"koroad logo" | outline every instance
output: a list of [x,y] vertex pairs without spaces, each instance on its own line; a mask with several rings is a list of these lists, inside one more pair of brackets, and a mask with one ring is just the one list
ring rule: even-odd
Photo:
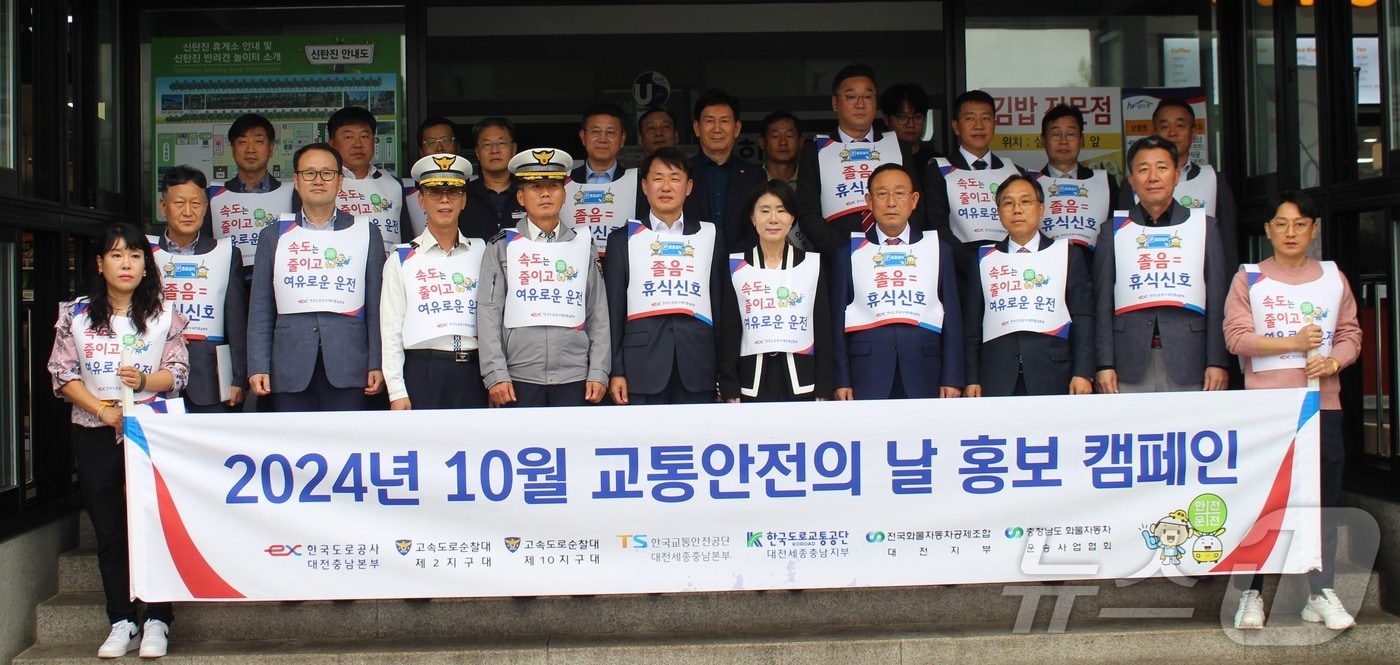
[[369,64],[374,63],[375,43],[349,44],[307,45],[304,50],[308,63],[315,65]]
[[759,548],[764,547],[763,540],[765,537],[765,532],[747,532],[746,547],[753,548]]
[[411,550],[413,541],[410,539],[399,539],[395,541],[395,549],[403,556],[407,556]]

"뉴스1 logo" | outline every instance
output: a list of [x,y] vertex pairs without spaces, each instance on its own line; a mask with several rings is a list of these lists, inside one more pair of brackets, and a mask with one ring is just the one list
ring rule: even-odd
[[304,546],[300,544],[291,545],[274,544],[267,547],[264,551],[271,556],[276,557],[295,556],[299,557],[304,555],[299,550]]

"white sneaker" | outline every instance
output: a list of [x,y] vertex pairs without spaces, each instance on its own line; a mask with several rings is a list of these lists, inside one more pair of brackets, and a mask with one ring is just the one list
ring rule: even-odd
[[1320,596],[1311,596],[1301,612],[1301,617],[1304,621],[1313,622],[1323,622],[1328,629],[1337,630],[1344,630],[1355,626],[1355,620],[1347,611],[1332,589],[1323,588]]
[[1251,589],[1244,592],[1240,598],[1239,605],[1234,617],[1234,628],[1238,630],[1258,630],[1263,628],[1265,617],[1260,592]]
[[141,658],[156,658],[165,656],[168,648],[168,637],[169,627],[165,622],[154,619],[149,619],[144,623],[139,654]]
[[115,658],[122,657],[137,646],[140,632],[135,624],[129,620],[122,620],[112,625],[110,634],[99,648],[98,653],[98,658]]

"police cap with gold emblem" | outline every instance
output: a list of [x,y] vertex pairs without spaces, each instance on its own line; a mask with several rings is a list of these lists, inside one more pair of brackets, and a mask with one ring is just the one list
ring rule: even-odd
[[522,181],[551,180],[564,180],[568,177],[573,161],[572,157],[565,151],[553,148],[536,148],[523,151],[514,156],[508,164],[508,169],[515,178]]
[[448,153],[427,155],[413,164],[411,174],[417,186],[421,188],[433,188],[444,187],[463,188],[474,171],[469,160],[457,155]]

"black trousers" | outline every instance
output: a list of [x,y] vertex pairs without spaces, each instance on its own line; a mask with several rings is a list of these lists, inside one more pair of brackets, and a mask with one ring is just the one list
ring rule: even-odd
[[665,388],[660,393],[648,394],[637,393],[629,391],[628,397],[629,404],[636,405],[661,404],[688,404],[711,403],[716,402],[716,391],[712,389],[708,391],[696,392],[687,390],[680,376],[678,365],[673,361],[671,375]]
[[235,407],[229,406],[223,402],[215,402],[211,404],[201,405],[195,403],[186,398],[185,401],[185,410],[189,413],[228,413],[241,412],[245,409],[242,404]]
[[[98,564],[106,601],[106,613],[110,623],[129,620],[140,625],[136,605],[130,597],[130,583],[127,532],[123,446],[116,445],[116,431],[110,427],[89,428],[75,427],[74,444],[78,478],[81,485],[87,510],[95,531],[98,547]],[[146,609],[146,618],[159,620],[169,624],[174,620],[171,603],[150,603]]]
[[445,351],[406,350],[403,369],[404,380],[413,409],[443,409],[484,408],[487,404],[487,394],[482,382],[479,360],[475,351],[467,352],[468,361],[456,362],[454,353]]
[[581,381],[550,385],[527,383],[514,380],[513,385],[516,401],[512,406],[523,407],[556,406],[580,406],[591,405],[585,398],[586,381]]
[[370,411],[371,403],[370,397],[364,394],[364,389],[359,387],[341,388],[333,386],[329,381],[325,373],[323,354],[319,350],[310,381],[306,389],[299,392],[273,392],[274,409],[280,412]]

